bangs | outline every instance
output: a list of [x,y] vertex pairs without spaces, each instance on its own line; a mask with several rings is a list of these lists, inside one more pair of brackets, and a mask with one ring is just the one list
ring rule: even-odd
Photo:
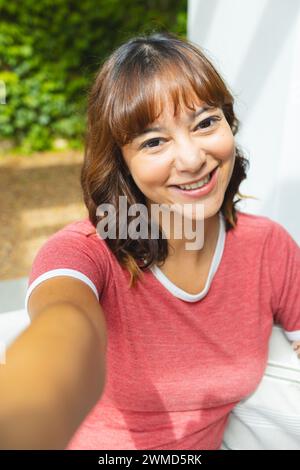
[[210,106],[221,107],[227,102],[232,102],[232,98],[221,78],[209,62],[205,62],[202,57],[193,55],[188,57],[177,52],[176,58],[152,56],[150,60],[143,60],[139,57],[125,66],[123,70],[119,71],[118,77],[114,80],[112,94],[113,98],[108,108],[109,112],[109,120],[110,131],[117,145],[122,146],[128,143],[141,134],[146,127],[157,119],[167,105],[173,102],[174,116],[185,107],[195,112],[195,107],[200,101]]

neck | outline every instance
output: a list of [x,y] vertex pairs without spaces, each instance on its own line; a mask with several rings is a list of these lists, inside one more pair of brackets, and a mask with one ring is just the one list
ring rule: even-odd
[[[166,236],[167,236],[169,248],[169,252],[168,259],[173,262],[181,261],[194,265],[198,265],[209,258],[215,249],[219,232],[219,212],[218,212],[211,217],[204,219],[203,226],[203,246],[200,248],[190,249],[190,246],[187,250],[187,245],[195,242],[196,237],[193,239],[185,237],[184,229],[180,239],[175,237],[174,224],[174,217],[170,216],[170,222]],[[195,234],[197,229],[196,221],[193,219],[191,229]],[[159,220],[159,225],[162,226],[162,220],[160,215]],[[152,204],[149,200],[148,207]]]
[[204,220],[203,235],[203,244],[202,248],[190,249],[186,249],[186,244],[194,241],[185,237],[176,240],[171,232],[168,240],[170,251],[169,253],[173,260],[179,260],[181,259],[192,264],[197,264],[201,263],[210,256],[214,252],[218,237],[219,231],[219,212],[213,216]]

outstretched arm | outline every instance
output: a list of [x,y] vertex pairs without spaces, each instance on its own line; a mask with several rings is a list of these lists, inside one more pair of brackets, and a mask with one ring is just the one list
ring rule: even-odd
[[[53,303],[40,310],[29,327],[23,332],[9,348],[6,354],[6,364],[0,366],[0,449],[64,449],[86,415],[100,398],[104,387],[105,377],[105,353],[106,347],[105,336],[95,322],[91,321],[91,311],[88,316],[80,307],[66,301]],[[102,309],[98,303],[96,314],[102,314]],[[73,284],[78,289],[78,280],[70,280]],[[86,285],[83,289],[90,289]]]

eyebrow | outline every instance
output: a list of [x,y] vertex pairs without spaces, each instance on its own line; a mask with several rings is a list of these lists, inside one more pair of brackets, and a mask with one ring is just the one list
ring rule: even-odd
[[[208,110],[212,110],[217,108],[214,106],[205,106],[200,108],[191,114],[190,113],[189,120],[192,121],[196,118],[196,117],[205,112]],[[138,137],[143,135],[147,133],[154,132],[162,132],[168,130],[164,127],[156,126],[154,127],[150,127],[145,129],[140,133]]]

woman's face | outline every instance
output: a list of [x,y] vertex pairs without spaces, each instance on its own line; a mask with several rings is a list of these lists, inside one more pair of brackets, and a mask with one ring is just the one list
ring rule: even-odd
[[[167,204],[202,203],[204,210],[204,219],[214,216],[219,210],[222,204],[225,192],[232,174],[235,158],[235,142],[231,129],[220,108],[209,108],[205,103],[198,100],[196,104],[196,115],[188,108],[180,108],[177,116],[173,117],[173,103],[168,103],[163,107],[163,112],[155,122],[151,123],[144,132],[129,143],[121,147],[122,153],[132,177],[136,184],[146,197],[147,203]],[[191,190],[187,189],[181,189],[177,186],[198,182],[216,168],[216,173],[209,182],[200,189]]]

